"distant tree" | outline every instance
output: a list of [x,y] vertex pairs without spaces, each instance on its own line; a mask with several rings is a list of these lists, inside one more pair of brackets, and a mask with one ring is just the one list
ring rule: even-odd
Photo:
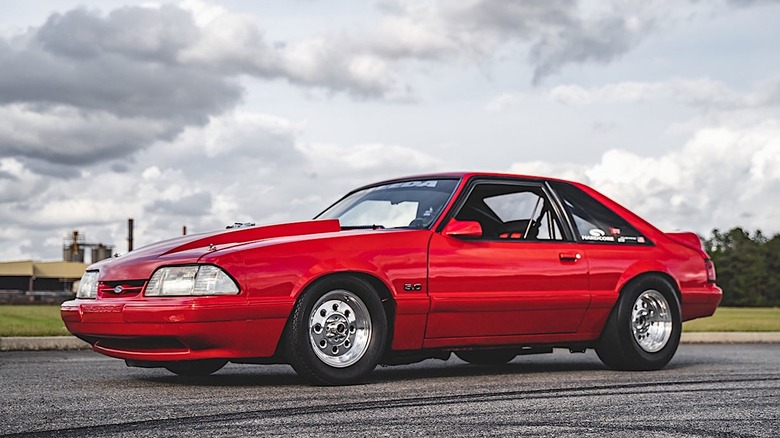
[[768,273],[768,277],[766,286],[767,290],[767,298],[771,306],[780,306],[780,234],[775,234],[764,246],[765,250],[766,266]]
[[717,281],[724,291],[722,305],[731,306],[780,306],[780,233],[769,239],[758,230],[751,236],[749,232],[738,227],[725,232],[714,229],[710,238],[704,240],[704,246],[715,264],[717,272]]

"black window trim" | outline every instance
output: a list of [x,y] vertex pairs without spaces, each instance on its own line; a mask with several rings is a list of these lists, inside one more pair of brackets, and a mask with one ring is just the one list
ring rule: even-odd
[[[567,211],[562,205],[557,193],[550,186],[546,180],[524,179],[512,179],[500,177],[476,177],[468,181],[467,185],[444,217],[440,224],[436,229],[436,232],[441,233],[446,225],[463,207],[466,201],[474,190],[477,185],[484,184],[494,184],[512,186],[538,187],[547,198],[553,209],[560,226],[563,235],[561,240],[548,239],[536,240],[520,240],[512,241],[512,243],[518,243],[522,242],[527,243],[579,243],[573,228],[568,214],[561,214]],[[507,241],[496,239],[485,239],[477,241]]]
[[561,226],[565,229],[564,233],[567,234],[566,239],[572,242],[579,243],[580,241],[577,236],[576,230],[574,223],[557,192],[553,188],[547,180],[544,181],[544,186],[553,206],[561,222]]
[[[592,198],[601,205],[613,214],[618,217],[637,231],[645,239],[645,243],[640,244],[634,243],[599,241],[595,241],[583,240],[579,234],[570,211],[566,208],[562,197],[559,196],[557,190],[547,180],[546,182],[551,192],[555,194],[557,203],[563,209],[566,220],[575,242],[582,244],[593,245],[607,245],[619,247],[634,247],[638,246],[643,247],[650,247],[655,246],[654,242],[638,229],[628,220],[587,193],[583,192],[586,195]],[[566,184],[578,190],[583,191],[571,183],[566,181],[557,180],[555,184]]]

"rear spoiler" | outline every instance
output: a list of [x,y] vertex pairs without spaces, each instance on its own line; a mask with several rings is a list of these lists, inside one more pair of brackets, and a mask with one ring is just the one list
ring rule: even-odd
[[698,252],[705,258],[709,258],[709,257],[704,250],[702,243],[698,235],[692,232],[671,232],[669,233],[665,233],[665,235],[675,242],[691,249]]

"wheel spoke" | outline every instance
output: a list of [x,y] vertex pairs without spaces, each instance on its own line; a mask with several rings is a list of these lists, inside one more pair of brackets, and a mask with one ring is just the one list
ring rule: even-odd
[[631,321],[633,337],[639,346],[645,351],[651,353],[659,351],[664,348],[670,339],[672,332],[672,317],[667,300],[660,292],[650,289],[641,293],[633,305]]
[[347,367],[359,361],[366,351],[370,340],[372,327],[370,314],[366,306],[358,296],[348,290],[334,290],[323,295],[314,305],[309,322],[309,336],[315,355],[325,364],[339,368]]

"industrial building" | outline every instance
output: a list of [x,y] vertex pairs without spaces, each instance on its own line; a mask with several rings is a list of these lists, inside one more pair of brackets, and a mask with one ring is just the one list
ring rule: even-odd
[[39,262],[28,260],[22,261],[0,262],[0,290],[31,291],[72,291],[73,285],[85,272],[87,264],[79,262],[60,261],[48,262]]
[[58,261],[48,262],[38,262],[30,260],[18,261],[0,262],[0,304],[57,303],[74,296],[74,288],[85,271],[88,265],[81,262]]
[[73,296],[79,280],[84,273],[88,265],[85,261],[85,253],[89,248],[92,263],[112,256],[113,247],[99,243],[87,243],[82,235],[75,231],[66,237],[63,243],[63,261],[50,261],[44,262],[29,260],[0,262],[0,304],[51,302],[58,302]]

